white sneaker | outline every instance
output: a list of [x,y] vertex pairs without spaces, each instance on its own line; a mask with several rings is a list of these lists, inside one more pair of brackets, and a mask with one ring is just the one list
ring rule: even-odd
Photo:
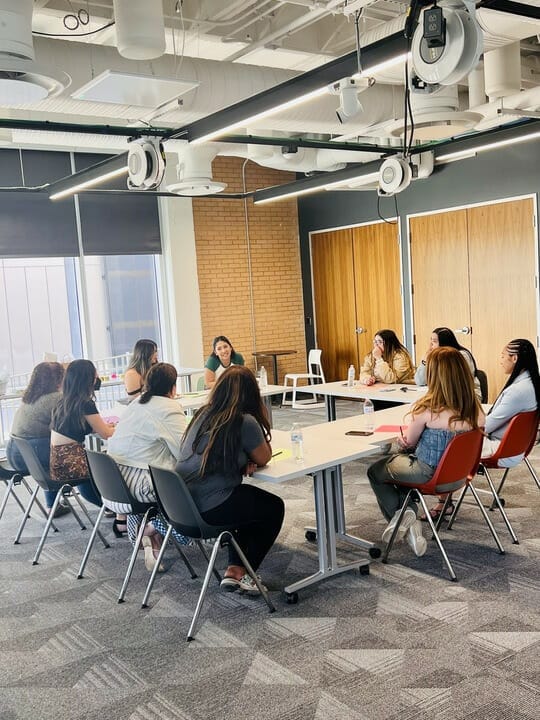
[[[411,508],[407,508],[405,512],[397,533],[396,536],[395,541],[399,541],[403,539],[406,533],[416,520],[416,513]],[[382,540],[385,544],[389,542],[395,527],[400,514],[400,509],[394,515],[382,535]]]
[[424,555],[427,549],[427,540],[423,535],[421,522],[418,520],[412,524],[406,535],[406,540],[408,544],[412,549],[416,556],[420,557]]

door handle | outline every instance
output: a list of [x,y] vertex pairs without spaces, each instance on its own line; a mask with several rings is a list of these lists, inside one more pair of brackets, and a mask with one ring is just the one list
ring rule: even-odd
[[470,326],[466,326],[457,329],[453,332],[458,333],[459,333],[467,335],[472,334],[472,327]]
[[367,333],[367,329],[362,327],[358,327],[354,329],[356,334],[360,334]]

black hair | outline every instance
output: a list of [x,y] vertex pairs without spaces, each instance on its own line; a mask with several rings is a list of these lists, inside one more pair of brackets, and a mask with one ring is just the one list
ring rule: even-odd
[[221,336],[217,336],[213,339],[212,346],[213,350],[212,351],[212,355],[218,359],[217,353],[216,355],[215,350],[216,345],[220,342],[224,342],[228,344],[231,348],[231,359],[235,352],[234,348],[228,338],[223,335],[219,335]]
[[473,355],[472,354],[469,349],[461,345],[458,341],[453,331],[447,327],[438,327],[433,330],[433,333],[437,335],[440,347],[452,347],[463,353],[464,351],[469,356],[474,368],[473,376],[476,377],[477,371],[477,365]]
[[79,359],[71,362],[65,372],[62,385],[62,396],[52,414],[54,427],[62,424],[66,418],[71,417],[82,428],[86,428],[84,405],[94,397],[94,387],[97,371],[91,360]]
[[536,349],[532,343],[526,339],[514,339],[507,344],[506,349],[510,355],[517,355],[517,359],[512,372],[503,388],[503,390],[509,387],[523,371],[528,371],[534,388],[537,405],[537,409],[540,409],[540,379]]
[[160,362],[151,367],[145,379],[142,393],[139,399],[140,404],[148,403],[151,398],[155,396],[160,396],[164,397],[168,396],[172,389],[177,384],[177,370],[172,364]]

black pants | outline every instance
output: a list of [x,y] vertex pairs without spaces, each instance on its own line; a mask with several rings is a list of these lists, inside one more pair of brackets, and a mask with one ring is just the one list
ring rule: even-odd
[[[210,524],[221,525],[229,525],[234,531],[234,535],[254,570],[257,569],[272,546],[282,526],[284,515],[284,504],[281,498],[264,490],[248,484],[242,484],[235,488],[227,500],[218,506],[201,514],[204,520]],[[234,548],[229,546],[229,565],[243,565]]]

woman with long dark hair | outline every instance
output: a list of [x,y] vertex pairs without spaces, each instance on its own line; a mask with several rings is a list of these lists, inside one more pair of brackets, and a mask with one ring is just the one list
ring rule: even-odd
[[364,359],[360,373],[360,382],[365,385],[372,385],[377,382],[392,384],[399,383],[412,383],[414,376],[414,367],[410,356],[406,348],[399,340],[393,330],[385,329],[379,331],[374,335],[373,349]]
[[130,363],[124,375],[124,383],[127,394],[132,399],[138,396],[142,391],[146,376],[152,366],[158,362],[158,352],[157,345],[153,340],[145,339],[139,339],[136,343],[134,347]]
[[221,335],[214,338],[212,345],[212,352],[206,361],[204,378],[205,382],[205,387],[212,388],[223,372],[230,367],[237,365],[243,366],[245,364],[243,356],[239,353],[235,351],[229,339],[225,335]]
[[[166,363],[155,363],[148,372],[141,396],[133,401],[122,414],[114,433],[108,443],[108,452],[117,463],[131,493],[141,502],[155,502],[156,498],[148,467],[151,464],[173,470],[179,458],[181,438],[188,424],[185,414],[179,401],[175,399],[176,394],[177,370],[173,365]],[[157,518],[145,528],[142,541],[147,569],[152,570],[161,545],[161,535],[166,533],[166,525]],[[140,520],[137,516],[129,515],[127,522],[130,539],[135,540]],[[176,532],[175,539],[183,545],[188,541]]]
[[[93,363],[88,360],[80,359],[72,361],[68,366],[64,376],[61,397],[52,413],[52,420],[50,466],[50,474],[52,479],[62,483],[75,481],[82,496],[90,503],[101,506],[101,499],[92,485],[84,447],[85,436],[93,432],[106,440],[114,434],[114,427],[103,420],[95,403],[95,391],[99,390],[101,382]],[[116,523],[115,528],[117,534],[122,532]]]
[[481,400],[481,389],[479,380],[477,376],[477,364],[470,350],[459,343],[453,331],[447,327],[436,327],[431,334],[429,346],[416,371],[414,377],[416,385],[421,386],[426,386],[426,365],[430,352],[437,347],[452,347],[460,351],[464,357],[472,374],[476,393]]
[[[272,456],[270,426],[254,374],[243,366],[233,366],[218,379],[206,404],[194,416],[183,439],[177,470],[185,481],[202,516],[209,524],[228,525],[233,529],[240,545],[252,567],[256,570],[274,543],[283,522],[284,504],[280,497],[252,485],[242,483],[243,475],[251,475],[258,466],[267,464]],[[229,546],[229,563],[222,581],[223,589],[232,590],[240,589],[255,594],[258,590],[233,548]]]
[[[540,409],[540,377],[536,349],[528,339],[513,339],[501,351],[500,363],[504,371],[509,377],[507,381],[487,414],[485,427],[486,437],[484,441],[482,453],[484,457],[491,455],[496,451],[505,432],[511,420],[516,414],[533,410]],[[512,467],[520,462],[523,456],[519,455],[500,462],[502,467]]]
[[[28,385],[21,399],[21,403],[15,414],[11,431],[14,436],[21,437],[27,440],[31,444],[46,472],[49,472],[50,452],[50,428],[52,411],[61,397],[60,389],[64,373],[64,367],[59,362],[41,362],[34,368]],[[6,447],[6,456],[11,467],[24,475],[28,474],[28,469],[14,441],[10,437]],[[44,491],[46,505],[50,511],[56,496],[56,491]],[[70,511],[68,507],[58,504],[54,517],[58,517]]]
[[[390,521],[382,536],[383,542],[388,542],[393,532],[408,489],[402,485],[396,485],[392,482],[421,484],[431,479],[448,444],[455,435],[483,426],[484,415],[475,392],[471,373],[462,354],[453,347],[435,348],[430,354],[427,364],[427,393],[415,403],[406,417],[408,424],[405,436],[397,441],[403,452],[385,457],[370,466],[367,473],[372,488],[385,518]],[[417,518],[417,503],[411,500],[400,525],[398,539],[405,537],[416,556],[422,556],[428,547]]]

